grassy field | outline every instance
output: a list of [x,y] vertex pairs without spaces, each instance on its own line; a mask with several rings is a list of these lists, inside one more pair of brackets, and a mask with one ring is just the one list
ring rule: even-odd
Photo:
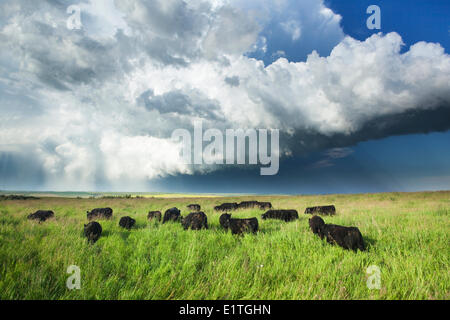
[[[300,299],[450,299],[449,241],[450,213],[450,192],[425,192],[346,195],[307,196],[218,197],[101,199],[50,197],[37,200],[0,200],[0,299]],[[289,222],[260,220],[261,210],[240,210],[232,214],[236,217],[258,217],[261,231],[256,235],[234,236],[223,231],[219,224],[219,215],[211,208],[223,202],[241,201],[249,199],[270,201],[277,208],[291,208],[299,210],[300,220]],[[312,234],[308,226],[309,216],[302,214],[306,206],[336,204],[337,216],[324,218],[326,222],[359,227],[369,250],[355,253],[328,244]],[[146,220],[148,210],[164,210],[176,205],[185,217],[188,212],[185,206],[190,203],[199,203],[208,217],[209,230],[195,231],[184,231],[179,223],[160,224]],[[106,206],[114,209],[114,220],[100,222],[103,228],[103,235],[95,245],[89,245],[83,235],[83,225],[86,221],[86,210]],[[69,290],[66,286],[69,265],[78,265],[81,271],[81,290]],[[366,268],[371,265],[377,265],[381,271],[381,289],[368,290]],[[55,212],[55,218],[41,224],[27,220],[26,215],[38,209],[49,209]],[[122,215],[129,215],[137,220],[136,227],[130,231],[119,228],[118,221]]]

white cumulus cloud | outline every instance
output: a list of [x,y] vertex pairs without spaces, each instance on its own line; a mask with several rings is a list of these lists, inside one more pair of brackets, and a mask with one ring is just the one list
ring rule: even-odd
[[[450,127],[449,121],[442,123],[442,116],[450,107],[450,58],[439,44],[419,42],[401,54],[402,38],[396,33],[376,34],[363,41],[341,36],[340,17],[324,6],[322,1],[308,0],[299,7],[311,12],[289,16],[290,1],[269,2],[209,1],[115,1],[115,8],[109,0],[95,5],[90,1],[84,3],[88,17],[82,30],[69,30],[65,27],[66,7],[47,2],[38,8],[24,0],[1,4],[0,45],[0,154],[23,163],[30,159],[43,186],[54,188],[88,189],[100,184],[119,185],[123,183],[134,185],[169,175],[202,173],[209,168],[194,168],[182,163],[179,153],[182,146],[170,139],[172,131],[179,128],[192,129],[193,121],[202,120],[205,128],[280,128],[282,154],[296,155],[312,151],[333,148],[338,151],[357,142],[397,134],[432,130],[437,119],[442,129]],[[271,14],[290,18],[277,23],[285,24],[292,40],[304,41],[319,28],[337,43],[325,57],[312,49],[304,62],[289,61],[283,47],[274,51],[276,60],[269,66],[245,53],[271,44],[262,41]],[[327,155],[333,159],[340,157],[335,152]]]

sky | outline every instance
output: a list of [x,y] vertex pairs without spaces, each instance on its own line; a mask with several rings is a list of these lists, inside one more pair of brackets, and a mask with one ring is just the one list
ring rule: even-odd
[[[33,0],[17,0],[0,3],[0,190],[73,191],[120,191],[291,194],[354,193],[399,191],[450,190],[450,5],[447,1],[307,0],[192,0],[128,0],[43,1],[38,7]],[[280,133],[280,161],[277,175],[260,176],[260,165],[186,164],[181,156],[184,145],[170,138],[175,129],[193,130],[193,125],[199,120],[205,129],[277,129]],[[366,22],[371,15],[365,11],[371,4],[380,7],[381,29],[368,29]]]

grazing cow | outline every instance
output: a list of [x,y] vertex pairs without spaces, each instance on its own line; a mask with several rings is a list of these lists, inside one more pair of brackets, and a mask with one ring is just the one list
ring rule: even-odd
[[360,231],[357,227],[350,227],[342,226],[331,224],[325,224],[324,220],[317,216],[313,216],[309,221],[310,227],[313,233],[317,234],[321,239],[326,238],[327,242],[331,244],[336,244],[340,246],[345,249],[350,249],[354,251],[358,250],[364,251],[365,249],[364,241],[362,235]]
[[129,230],[135,225],[136,221],[136,220],[128,216],[125,216],[121,218],[119,222],[119,226],[120,226],[124,228]]
[[84,234],[87,238],[89,243],[95,243],[99,238],[102,232],[102,228],[100,224],[99,223],[95,221],[92,221],[87,224],[84,225]]
[[90,211],[87,211],[87,218],[88,220],[103,219],[110,219],[112,218],[113,210],[110,208],[96,208]]
[[214,210],[219,211],[227,211],[234,210],[238,209],[238,204],[236,203],[224,203],[222,204],[214,207]]
[[181,223],[186,231],[189,227],[193,230],[208,229],[207,221],[207,217],[205,213],[203,212],[193,212],[189,214],[184,218],[182,218]]
[[295,210],[288,210],[282,209],[284,210],[269,210],[260,217],[263,219],[278,219],[287,222],[294,221],[292,220],[298,219],[298,212]]
[[360,231],[357,227],[348,227],[330,224],[326,224],[323,228],[323,233],[326,238],[328,243],[332,244],[336,244],[346,249],[350,249],[354,251],[358,250],[364,251],[365,247],[362,235]]
[[304,213],[307,214],[311,214],[330,215],[334,215],[336,214],[336,210],[334,205],[329,205],[325,206],[320,206],[310,207],[306,208]]
[[178,221],[180,218],[180,214],[181,214],[180,210],[175,207],[174,207],[165,211],[162,224],[166,223],[164,222],[173,221]]
[[28,215],[27,218],[31,220],[38,220],[39,222],[43,222],[50,218],[54,217],[54,213],[53,211],[39,210],[34,213]]
[[186,207],[189,209],[193,211],[198,212],[201,210],[201,206],[198,204],[190,204]]
[[238,204],[238,209],[247,209],[257,207],[259,205],[258,201],[243,201]]
[[161,212],[159,211],[150,211],[147,216],[148,220],[151,220],[156,219],[157,221],[161,221]]
[[229,225],[229,221],[231,218],[231,214],[225,213],[219,217],[219,222],[220,224],[224,229],[228,229]]
[[264,210],[270,209],[272,208],[272,204],[269,202],[260,202],[258,203],[259,209]]
[[313,217],[309,219],[309,224],[310,228],[313,233],[319,235],[323,240],[323,236],[324,236],[321,231],[323,228],[325,224],[324,220],[320,217],[315,215]]
[[258,222],[257,218],[239,219],[231,218],[231,214],[226,213],[221,215],[222,216],[218,219],[222,227],[226,229],[226,230],[231,229],[232,234],[242,234],[245,232],[251,232],[256,233],[258,230]]

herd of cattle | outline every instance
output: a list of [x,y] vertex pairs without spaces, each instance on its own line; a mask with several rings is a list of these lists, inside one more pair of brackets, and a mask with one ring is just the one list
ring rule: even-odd
[[[246,232],[256,233],[259,228],[257,217],[242,219],[232,218],[230,213],[226,212],[241,209],[258,208],[262,210],[270,209],[260,216],[263,219],[276,219],[288,222],[295,220],[299,218],[297,210],[287,209],[272,209],[271,202],[245,201],[240,203],[224,203],[218,206],[214,207],[215,211],[225,212],[219,218],[220,225],[226,230],[230,229],[232,234],[242,234]],[[307,207],[304,213],[314,215],[309,220],[309,226],[312,232],[331,244],[336,244],[346,249],[365,251],[365,247],[362,235],[357,227],[349,227],[330,224],[326,224],[322,218],[317,215],[334,215],[336,211],[334,204],[329,206]],[[147,216],[148,220],[153,220],[162,221],[163,224],[167,222],[180,222],[185,230],[190,229],[195,230],[208,229],[207,215],[201,211],[201,206],[198,204],[191,204],[186,207],[192,211],[186,217],[182,217],[179,209],[175,207],[165,211],[164,215],[159,211],[150,211]],[[90,243],[96,242],[102,234],[102,228],[99,222],[95,221],[101,219],[111,219],[114,211],[110,208],[97,208],[87,212],[87,218],[90,222],[84,225],[84,234]],[[28,218],[42,222],[50,218],[54,217],[54,211],[49,211],[39,210],[34,213],[29,215]],[[120,217],[119,226],[129,230],[135,225],[136,220],[128,216]]]

